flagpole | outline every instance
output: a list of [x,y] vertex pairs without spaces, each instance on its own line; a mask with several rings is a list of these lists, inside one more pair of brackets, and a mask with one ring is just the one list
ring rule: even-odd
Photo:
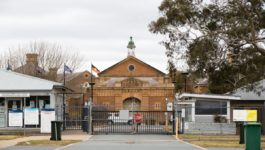
[[65,64],[64,62],[63,71],[63,87],[64,85],[63,94],[63,130],[65,130]]
[[91,65],[91,81],[90,82],[92,83],[93,76],[92,71],[92,62]]
[[65,64],[64,62],[63,75],[63,84],[65,87]]

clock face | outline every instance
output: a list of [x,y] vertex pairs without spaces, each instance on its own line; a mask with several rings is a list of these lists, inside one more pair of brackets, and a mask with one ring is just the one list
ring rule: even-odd
[[128,67],[128,69],[131,73],[132,72],[135,70],[135,66],[132,64],[131,63]]

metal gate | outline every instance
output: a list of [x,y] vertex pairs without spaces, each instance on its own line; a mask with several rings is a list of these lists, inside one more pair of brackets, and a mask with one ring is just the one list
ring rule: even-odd
[[[129,111],[129,117],[126,119],[122,119],[120,115],[120,111],[93,111],[92,114],[92,122],[93,134],[110,134],[114,133],[121,134],[173,134],[174,132],[174,115],[173,111]],[[137,119],[137,117],[141,117]]]
[[63,126],[64,130],[82,130],[86,132],[89,132],[89,107],[87,106],[66,106],[65,109],[65,115],[61,115],[64,116],[63,122]]

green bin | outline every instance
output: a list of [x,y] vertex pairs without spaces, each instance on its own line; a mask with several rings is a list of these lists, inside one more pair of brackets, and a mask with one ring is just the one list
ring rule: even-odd
[[244,125],[245,141],[245,150],[261,150],[261,124],[259,123],[248,123]]
[[59,141],[61,140],[61,130],[62,122],[60,121],[51,121],[51,136],[50,140]]

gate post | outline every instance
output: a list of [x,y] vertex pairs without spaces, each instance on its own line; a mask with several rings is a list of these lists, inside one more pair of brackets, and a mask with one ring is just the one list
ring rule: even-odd
[[179,139],[178,134],[178,117],[175,118],[176,121],[174,122],[176,122],[175,127],[176,133],[175,138],[178,139]]
[[91,77],[91,82],[89,84],[91,87],[91,92],[90,107],[90,125],[89,129],[91,136],[93,133],[93,126],[92,128],[93,125],[92,120],[92,116],[93,102],[93,87],[95,84],[92,79],[92,75]]

